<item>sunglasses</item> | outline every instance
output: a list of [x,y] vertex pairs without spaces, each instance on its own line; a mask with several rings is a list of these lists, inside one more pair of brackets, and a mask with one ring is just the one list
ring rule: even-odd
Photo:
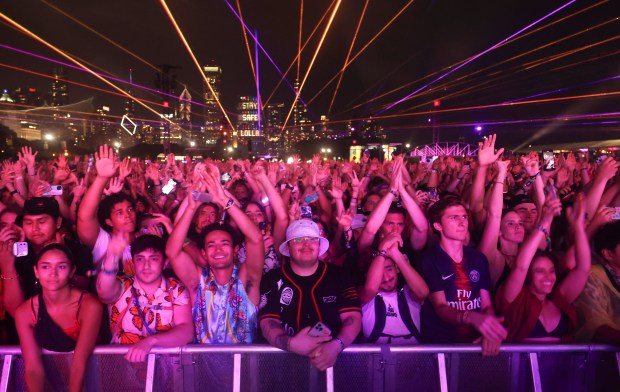
[[303,236],[305,237],[298,237],[291,240],[293,242],[298,244],[306,241],[311,242],[317,242],[319,241],[319,237]]

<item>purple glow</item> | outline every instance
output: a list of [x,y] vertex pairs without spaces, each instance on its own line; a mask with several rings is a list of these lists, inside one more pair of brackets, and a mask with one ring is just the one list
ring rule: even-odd
[[477,126],[476,125],[475,130],[478,132],[482,131],[482,126]]
[[[250,30],[248,26],[244,23],[242,19],[228,0],[224,0],[233,13],[241,23],[243,27],[246,31],[252,38],[255,42],[255,43],[261,50],[266,56],[282,78],[292,91],[296,94],[296,92],[294,88],[277,65],[275,62],[260,43],[257,38]],[[307,106],[305,102],[301,97],[297,98],[306,106]]]
[[[62,65],[68,68],[75,69],[84,72],[91,73],[83,68],[72,64],[57,60],[40,55],[20,49],[19,49],[0,43],[0,47],[41,59],[54,63]],[[178,97],[172,94],[168,94],[161,91],[155,89],[130,82],[123,79],[117,78],[113,76],[93,71],[96,74],[104,78],[118,82],[157,94],[167,96],[172,98],[177,99]],[[207,106],[202,103],[193,101],[189,101],[193,104],[204,107]]]
[[377,113],[380,114],[386,111],[403,102],[419,92],[425,89],[431,85],[442,79],[487,53],[495,49],[516,36],[565,8],[577,0],[572,0],[541,18],[513,34],[487,49],[459,65],[430,82],[397,101]]
[[509,101],[504,102],[501,104],[508,104],[539,97],[559,92],[561,92],[573,89],[592,85],[613,80],[620,78],[620,74],[612,77],[595,81],[582,84],[575,86],[561,88],[541,93],[535,94],[530,96],[519,98]]

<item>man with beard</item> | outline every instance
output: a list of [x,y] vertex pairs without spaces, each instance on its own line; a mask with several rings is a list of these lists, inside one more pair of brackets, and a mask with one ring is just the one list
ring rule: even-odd
[[[340,353],[353,342],[361,328],[361,308],[357,291],[338,267],[318,261],[319,256],[326,252],[329,246],[328,240],[320,236],[319,228],[312,220],[302,219],[290,223],[286,233],[286,241],[280,247],[281,254],[290,257],[290,263],[284,263],[280,269],[271,270],[265,275],[261,289],[261,309],[259,313],[259,320],[262,333],[269,343],[278,348],[309,357],[313,365],[320,370],[324,370],[334,365]],[[314,325],[317,330],[324,332],[323,336],[312,336],[309,332]]]

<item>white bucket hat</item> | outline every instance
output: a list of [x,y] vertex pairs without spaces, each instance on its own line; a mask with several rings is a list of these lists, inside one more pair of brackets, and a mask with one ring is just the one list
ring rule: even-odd
[[279,250],[282,255],[290,257],[288,242],[295,238],[304,237],[318,237],[320,242],[319,256],[323,255],[329,248],[329,241],[326,239],[320,236],[320,230],[316,223],[308,219],[300,219],[292,222],[288,227],[286,231],[286,241],[280,245]]

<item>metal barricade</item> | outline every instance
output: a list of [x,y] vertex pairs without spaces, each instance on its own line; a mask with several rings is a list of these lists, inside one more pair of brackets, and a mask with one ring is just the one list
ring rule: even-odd
[[[565,392],[600,391],[618,391],[620,387],[620,354],[617,347],[598,345],[505,345],[498,356],[482,357],[479,346],[468,345],[446,346],[433,345],[399,346],[357,345],[347,348],[340,356],[335,366],[322,373],[312,367],[308,359],[264,345],[209,346],[205,345],[189,345],[176,348],[154,348],[144,364],[130,364],[123,358],[128,346],[98,346],[88,364],[85,385],[86,391],[214,391],[275,392],[284,390],[297,392],[334,391],[372,392],[377,391],[477,391],[484,390],[518,392],[560,391]],[[0,391],[25,391],[24,367],[19,347],[1,347],[0,357],[3,364]],[[72,354],[44,352],[44,361],[49,391],[66,391]]]

